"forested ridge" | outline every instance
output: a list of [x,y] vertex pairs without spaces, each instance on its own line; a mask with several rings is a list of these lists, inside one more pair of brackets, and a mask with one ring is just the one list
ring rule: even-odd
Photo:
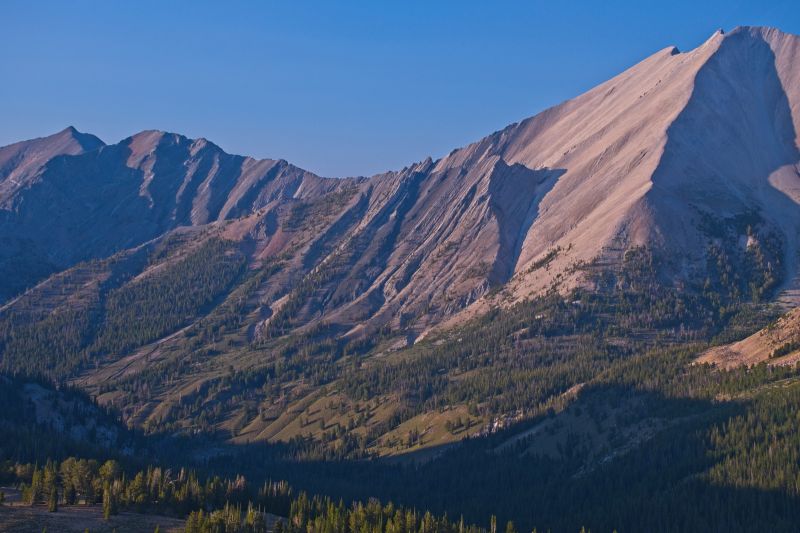
[[[90,433],[108,434],[84,416],[40,420],[16,416],[30,405],[69,405],[26,390],[24,373],[49,364],[4,357],[4,367],[18,374],[7,379],[7,405],[15,406],[2,422],[16,435],[1,447],[16,480],[32,490],[35,470],[60,470],[69,457],[97,472],[89,500],[107,505],[184,516],[191,531],[220,527],[260,528],[255,515],[273,504],[259,498],[256,488],[279,478],[297,488],[281,512],[290,518],[279,527],[294,531],[461,531],[471,526],[547,531],[640,531],[753,530],[768,522],[773,530],[793,530],[800,470],[796,457],[796,415],[800,402],[800,376],[795,366],[757,366],[726,371],[693,362],[708,346],[744,337],[773,321],[780,313],[766,301],[779,282],[772,257],[780,252],[778,240],[747,248],[709,248],[711,278],[693,287],[671,287],[662,277],[669,260],[645,248],[629,249],[615,270],[593,263],[580,265],[591,285],[565,293],[554,291],[489,313],[402,350],[386,350],[396,333],[385,329],[365,339],[338,339],[325,323],[285,337],[248,337],[248,317],[259,313],[258,286],[282,272],[280,259],[247,272],[239,249],[215,238],[189,253],[174,255],[169,243],[146,256],[147,275],[130,277],[104,291],[101,304],[88,304],[105,318],[67,342],[80,347],[53,352],[50,333],[14,337],[23,330],[6,321],[6,349],[25,337],[61,362],[61,353],[79,367],[106,350],[129,350],[167,332],[177,332],[173,356],[98,389],[98,394],[125,393],[88,418],[116,427],[104,446],[91,445]],[[177,402],[139,428],[128,429],[116,412],[151,400],[164,382],[181,383],[190,368],[210,370],[200,386],[185,389]],[[248,436],[278,420],[310,391],[323,391],[296,412],[297,428],[291,438],[270,444]],[[124,465],[119,480],[102,479],[99,468],[109,459]],[[253,491],[238,496],[228,490],[242,475]],[[170,494],[152,486],[152,475],[160,479],[170,470]],[[56,446],[50,432],[66,426],[83,427],[78,433],[67,431]],[[74,490],[59,477],[57,507]],[[150,488],[143,497],[133,483],[140,472]],[[441,446],[432,435],[439,429],[448,437]],[[80,393],[62,385],[53,395]],[[33,499],[46,503],[47,489]],[[69,336],[74,329],[53,325]],[[441,417],[432,426],[425,417]]]
[[[152,252],[148,264],[159,266],[154,272],[132,278],[131,273],[116,275],[122,279],[114,279],[113,270],[116,263],[125,263],[117,257],[83,266],[88,270],[110,270],[109,279],[100,284],[100,291],[91,294],[87,301],[73,302],[38,320],[12,312],[0,316],[0,345],[3,355],[1,363],[2,369],[47,375],[59,380],[93,362],[96,358],[113,353],[124,353],[160,338],[190,323],[190,319],[201,314],[242,274],[245,264],[244,257],[228,242],[212,237],[184,255],[169,258],[169,253],[177,245],[168,239]],[[28,357],[32,352],[40,355],[34,358]],[[146,269],[148,265],[144,264],[138,268]],[[157,264],[166,259],[166,264]]]
[[[355,533],[366,531],[377,533],[402,533],[453,532],[485,533],[497,530],[497,517],[491,516],[486,527],[465,524],[463,517],[452,522],[446,514],[439,516],[409,508],[398,507],[390,503],[383,505],[376,499],[348,504],[327,497],[309,496],[303,492],[296,494],[286,482],[265,482],[259,486],[252,486],[243,475],[228,480],[216,476],[202,479],[195,472],[182,469],[176,472],[152,465],[143,470],[127,472],[118,461],[68,457],[60,462],[49,460],[43,465],[5,461],[0,467],[0,483],[14,485],[21,490],[21,503],[30,506],[45,505],[50,513],[57,513],[62,506],[102,506],[103,516],[107,519],[125,510],[186,518],[185,531],[189,533],[267,533],[268,514],[278,518],[271,530],[279,532],[317,532]],[[505,526],[506,533],[516,533],[515,525],[509,521]]]

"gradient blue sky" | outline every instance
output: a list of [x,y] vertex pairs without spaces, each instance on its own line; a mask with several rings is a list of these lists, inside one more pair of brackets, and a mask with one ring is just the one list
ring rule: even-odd
[[326,176],[365,175],[401,167],[430,155],[436,157],[586,90],[660,49],[673,44],[684,50],[700,44],[718,28],[730,29],[737,25],[769,25],[800,34],[800,1],[642,1],[416,2],[186,2],[158,1],[110,2],[5,0],[0,5],[0,116],[0,145],[52,133],[70,124],[112,143],[143,129],[160,129],[209,138],[231,153],[284,159]]

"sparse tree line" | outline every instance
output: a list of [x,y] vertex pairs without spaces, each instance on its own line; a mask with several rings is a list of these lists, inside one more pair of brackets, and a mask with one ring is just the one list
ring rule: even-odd
[[[5,461],[2,472],[4,481],[16,484],[20,489],[23,502],[32,505],[46,505],[49,511],[58,512],[60,505],[101,505],[105,519],[124,510],[188,517],[187,531],[207,531],[260,533],[266,531],[265,513],[287,515],[292,498],[292,490],[286,482],[266,482],[256,487],[250,486],[242,475],[228,480],[213,476],[201,479],[194,472],[181,469],[176,472],[157,466],[151,466],[135,472],[126,472],[118,461],[112,460],[101,461],[70,457],[60,462],[49,460],[43,465]],[[234,513],[238,518],[238,527],[233,525]]]
[[[383,505],[375,499],[346,506],[342,500],[336,502],[329,497],[309,496],[303,491],[294,499],[292,490],[286,482],[266,482],[255,491],[242,476],[224,480],[215,476],[202,480],[192,472],[181,468],[174,476],[171,470],[153,466],[128,475],[118,461],[70,457],[60,462],[49,460],[43,465],[4,462],[0,474],[4,481],[15,483],[21,491],[23,503],[30,505],[46,505],[49,512],[58,512],[61,505],[101,505],[106,520],[124,510],[186,517],[185,529],[186,533],[266,533],[268,529],[267,513],[272,514],[273,532],[282,533],[497,533],[497,519],[492,515],[488,529],[466,524],[463,518],[452,522],[446,514],[439,516],[389,504]],[[507,533],[517,533],[513,523],[509,521],[503,530]]]

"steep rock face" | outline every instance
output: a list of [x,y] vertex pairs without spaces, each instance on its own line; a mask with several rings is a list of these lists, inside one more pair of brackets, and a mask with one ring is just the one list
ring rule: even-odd
[[464,164],[438,168],[429,160],[401,171],[378,176],[362,183],[349,211],[348,229],[329,253],[317,262],[308,276],[316,280],[317,287],[300,312],[301,322],[312,321],[316,318],[354,328],[351,334],[385,325],[418,331],[473,302],[491,287],[500,286],[510,278],[522,239],[536,215],[538,202],[558,177],[561,171],[546,169],[532,170],[520,165],[510,166],[494,154]]
[[320,304],[308,308],[305,320],[332,320],[356,326],[356,330],[384,324],[421,331],[475,302],[477,312],[486,308],[483,297],[492,286],[506,285],[505,294],[519,300],[540,292],[557,280],[564,286],[579,282],[580,271],[571,267],[587,261],[617,262],[629,246],[646,245],[668,258],[669,275],[699,281],[705,277],[707,247],[720,237],[708,228],[709,220],[732,228],[742,243],[757,242],[766,235],[776,235],[788,264],[785,274],[792,274],[798,225],[798,154],[794,124],[797,118],[798,37],[763,28],[738,28],[729,34],[717,32],[696,49],[685,53],[668,47],[591,91],[461,149],[436,162],[372,178],[359,186],[369,205],[336,252],[337,274],[316,291]]
[[698,261],[703,250],[704,232],[697,232],[701,214],[709,214],[722,220],[753,213],[753,225],[761,224],[765,230],[780,233],[786,245],[786,259],[795,258],[800,217],[798,188],[800,184],[797,165],[800,161],[795,128],[798,92],[795,85],[785,85],[782,77],[792,78],[790,71],[797,70],[797,63],[787,58],[795,57],[800,43],[772,30],[739,28],[720,41],[716,53],[705,63],[696,76],[692,97],[668,129],[668,139],[661,159],[651,179],[653,185],[644,198],[653,215],[648,231],[648,239],[674,251],[683,250],[685,262]]
[[[773,29],[743,27],[726,34],[718,31],[697,49],[683,53],[672,47],[661,51],[587,93],[504,130],[454,154],[465,159],[488,148],[508,163],[565,170],[539,204],[537,216],[523,240],[508,290],[518,299],[542,290],[573,265],[602,258],[604,262],[618,260],[629,246],[646,245],[671,258],[671,275],[686,278],[702,278],[707,247],[715,238],[707,229],[708,218],[734,227],[733,220],[751,218],[756,239],[766,233],[780,236],[787,265],[785,274],[794,274],[800,211],[797,138],[799,38]],[[547,271],[532,266],[558,249]],[[746,228],[735,228],[746,241]]]

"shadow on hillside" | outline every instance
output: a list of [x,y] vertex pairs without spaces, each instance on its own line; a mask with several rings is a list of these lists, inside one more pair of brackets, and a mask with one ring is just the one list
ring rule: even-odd
[[[761,232],[779,231],[787,247],[784,254],[785,273],[791,276],[796,273],[798,240],[794,229],[800,220],[800,208],[793,189],[796,177],[793,168],[800,161],[791,103],[776,63],[775,53],[766,38],[743,28],[730,34],[723,40],[717,53],[713,54],[697,73],[691,98],[669,127],[663,154],[652,178],[654,185],[646,194],[652,199],[654,221],[664,235],[680,236],[695,217],[693,209],[725,217],[755,209],[766,224]],[[692,254],[691,248],[677,250],[682,254]],[[680,203],[693,208],[684,211]]]
[[[619,387],[597,387],[584,392],[565,413],[543,417],[488,436],[470,439],[449,449],[425,451],[438,457],[425,463],[381,461],[288,462],[274,459],[275,446],[255,445],[236,447],[236,457],[210,463],[210,467],[245,471],[251,479],[262,476],[287,480],[296,487],[346,500],[374,498],[463,517],[468,521],[486,525],[493,513],[504,523],[511,518],[521,530],[577,531],[584,525],[595,531],[722,531],[795,530],[800,517],[800,501],[786,492],[714,485],[703,475],[719,461],[709,453],[708,429],[745,412],[745,405],[670,398],[658,394]],[[540,424],[558,425],[559,417],[610,417],[615,423],[606,425],[624,436],[628,428],[643,428],[643,421],[661,420],[653,434],[618,454],[609,453],[607,457],[585,447],[579,435],[556,457],[529,450],[537,434],[507,446],[503,444]],[[629,407],[609,412],[597,407],[597,403]]]
[[[427,462],[374,460],[354,461],[305,461],[292,458],[315,455],[315,445],[277,444],[224,445],[201,435],[178,439],[140,435],[139,459],[149,464],[155,459],[164,465],[194,466],[202,476],[209,473],[229,477],[242,474],[256,487],[267,479],[289,481],[296,489],[350,501],[374,498],[454,516],[464,515],[465,521],[485,525],[494,513],[502,524],[511,518],[521,530],[577,531],[583,526],[599,531],[794,531],[800,520],[800,500],[785,491],[759,489],[768,486],[791,487],[798,470],[792,459],[797,440],[793,430],[798,391],[781,393],[782,402],[726,403],[674,398],[621,386],[583,388],[578,398],[560,413],[546,415],[490,435],[469,439],[454,446],[427,449],[436,459]],[[6,408],[0,427],[19,427],[17,432],[0,438],[0,446],[9,457],[62,458],[67,455],[90,456],[93,450],[85,445],[72,450],[50,430],[24,422],[32,411],[14,400],[13,389],[0,387]],[[713,447],[712,428],[729,437],[725,449]],[[708,474],[716,469],[718,480],[740,480],[737,487],[730,481],[712,483]],[[189,465],[202,451],[206,460]]]

